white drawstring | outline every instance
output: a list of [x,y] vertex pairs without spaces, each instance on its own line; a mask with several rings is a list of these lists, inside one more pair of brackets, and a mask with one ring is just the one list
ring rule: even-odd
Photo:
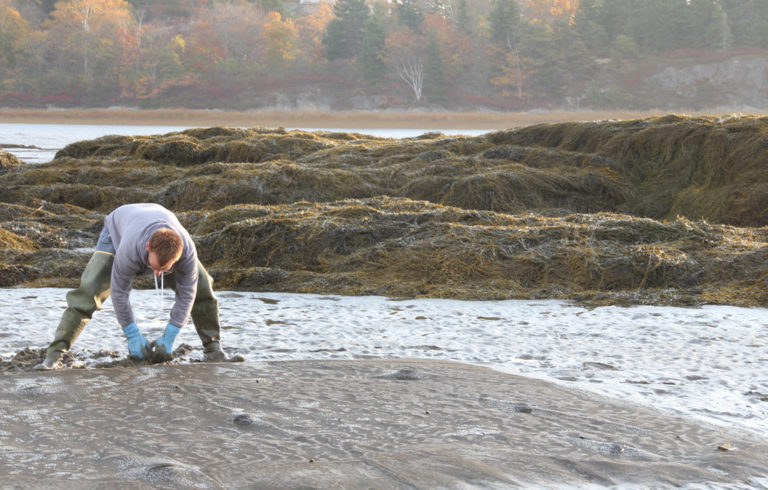
[[164,294],[164,273],[161,272],[160,277],[161,281],[160,284],[160,288],[158,291],[158,286],[157,275],[153,273],[155,285],[155,289],[158,294],[159,298],[159,304],[161,312],[164,308],[163,298]]

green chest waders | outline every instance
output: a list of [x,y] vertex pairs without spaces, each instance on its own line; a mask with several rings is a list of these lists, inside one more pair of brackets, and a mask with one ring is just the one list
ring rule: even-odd
[[[241,362],[245,360],[241,355],[227,356],[221,347],[220,338],[220,323],[218,301],[213,291],[213,279],[198,259],[197,263],[198,271],[198,282],[195,300],[191,312],[192,321],[204,348],[204,361],[209,362]],[[172,273],[167,276],[170,287],[175,287],[175,277]]]
[[76,289],[69,291],[66,296],[67,307],[55,332],[54,339],[48,347],[45,363],[49,367],[60,359],[61,355],[69,350],[72,344],[80,334],[91,319],[94,312],[102,309],[102,304],[110,296],[110,283],[112,266],[114,259],[113,255],[106,252],[97,251],[93,254],[81,276],[80,286]]
[[[220,325],[218,301],[212,289],[213,280],[204,267],[198,259],[197,263],[198,273],[198,280],[195,300],[191,312],[191,316],[197,333],[206,352],[214,350],[220,350]],[[175,274],[171,273],[165,276],[166,285],[174,289],[176,285]]]
[[[100,310],[103,303],[110,295],[110,284],[113,256],[109,253],[97,251],[91,258],[82,275],[80,287],[67,293],[67,308],[63,315],[55,334],[55,338],[48,348],[46,360],[39,366],[44,369],[54,368],[64,352],[66,353],[92,317],[94,311]],[[215,362],[230,361],[241,362],[245,360],[242,356],[227,357],[223,351],[220,342],[220,324],[218,302],[212,288],[213,280],[198,259],[198,282],[195,299],[191,312],[191,316],[197,333],[204,347],[204,356],[206,361]],[[166,276],[166,282],[170,288],[176,288],[175,274],[171,273]]]

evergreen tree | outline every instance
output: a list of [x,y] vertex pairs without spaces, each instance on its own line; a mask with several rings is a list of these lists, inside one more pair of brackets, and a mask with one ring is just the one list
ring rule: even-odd
[[370,13],[365,0],[338,0],[333,6],[334,18],[328,23],[323,41],[326,52],[326,56],[329,60],[340,59],[352,59],[358,55],[364,35],[364,27]]
[[492,9],[489,15],[491,42],[498,47],[508,50],[512,49],[515,43],[515,39],[520,21],[520,12],[516,0],[492,0]]
[[413,31],[417,33],[421,31],[421,25],[424,20],[424,14],[420,7],[416,4],[415,0],[401,0],[397,7],[397,13],[400,23],[408,27]]
[[552,47],[553,51],[551,55],[557,62],[557,71],[556,76],[560,84],[555,87],[556,92],[548,94],[560,97],[577,97],[582,93],[584,85],[591,79],[595,71],[594,56],[580,37],[577,31],[571,27],[565,19],[560,19],[555,25],[552,31],[553,41]]
[[722,28],[724,20],[724,14],[719,4],[719,0],[690,0],[688,6],[688,15],[686,21],[686,26],[684,43],[684,47],[695,49],[719,49],[722,45]]
[[548,95],[559,96],[563,85],[561,74],[563,67],[562,61],[554,58],[565,56],[565,53],[557,52],[551,30],[541,22],[534,23],[524,22],[519,26],[520,34],[520,52],[523,59],[529,60],[527,68],[528,73],[526,77],[528,81],[526,91],[528,99],[545,97]]
[[447,95],[448,84],[445,72],[444,62],[440,45],[435,36],[427,34],[426,57],[424,68],[424,94],[430,102],[442,102],[446,99]]
[[610,57],[620,61],[628,59],[636,58],[640,55],[640,51],[635,41],[631,36],[623,34],[619,34],[609,47],[609,55]]
[[523,46],[520,40],[521,35],[520,28],[521,23],[519,10],[516,0],[492,0],[492,9],[488,16],[488,21],[490,28],[490,42],[491,54],[490,59],[489,82],[493,85],[498,86],[503,97],[514,93],[518,100],[528,97],[527,82],[530,77],[529,61],[522,53]]
[[458,0],[456,16],[455,22],[458,28],[459,28],[468,34],[472,33],[471,19],[469,13],[467,2],[466,0]]
[[665,0],[660,3],[658,13],[659,19],[663,19],[661,26],[658,32],[661,37],[655,45],[655,49],[659,51],[673,50],[685,47],[686,41],[686,36],[689,30],[688,18],[689,10],[688,0]]
[[[59,0],[33,0],[33,2],[41,7],[46,14],[50,14],[54,9],[55,3]],[[15,3],[23,3],[24,0],[18,1]]]
[[629,33],[642,50],[656,52],[671,50],[682,47],[685,31],[685,25],[687,13],[687,0],[633,0],[631,4],[630,15]]
[[733,36],[734,47],[739,48],[764,47],[768,40],[768,0],[720,0],[728,20],[730,30]]
[[602,0],[580,0],[579,9],[574,17],[573,26],[575,32],[579,39],[590,52],[596,57],[604,57],[608,55],[608,51],[609,37],[607,32],[600,22],[601,8],[603,4]]
[[598,0],[596,3],[595,21],[606,33],[608,42],[613,42],[620,34],[629,35],[629,26],[632,13],[632,4],[633,0]]
[[384,80],[386,76],[387,67],[383,59],[383,52],[387,35],[387,29],[385,24],[381,15],[372,15],[366,22],[364,26],[364,34],[359,53],[357,57],[357,62],[364,77],[369,86],[375,86]]

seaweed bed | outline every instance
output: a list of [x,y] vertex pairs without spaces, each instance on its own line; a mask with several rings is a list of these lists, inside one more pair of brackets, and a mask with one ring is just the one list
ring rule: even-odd
[[107,136],[66,146],[48,164],[22,165],[8,153],[0,153],[0,287],[71,287],[76,285],[107,212],[124,203],[157,202],[175,211],[196,240],[198,251],[220,289],[476,299],[529,298],[571,299],[594,305],[642,303],[688,305],[707,303],[766,306],[768,269],[768,118],[745,116],[720,118],[671,115],[637,120],[546,124],[489,133],[478,137],[448,137],[437,132],[406,139],[378,138],[356,133],[288,131],[283,129],[213,127],[145,137]]

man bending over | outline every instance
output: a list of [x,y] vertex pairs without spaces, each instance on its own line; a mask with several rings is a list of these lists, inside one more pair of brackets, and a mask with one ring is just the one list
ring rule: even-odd
[[[111,294],[115,313],[126,338],[130,355],[140,359],[166,360],[170,358],[176,336],[191,316],[204,348],[204,358],[206,362],[243,361],[243,356],[227,357],[221,348],[218,303],[212,289],[212,279],[198,259],[194,242],[173,213],[158,204],[142,203],[121,206],[107,216],[94,252],[82,275],[80,286],[66,294],[68,308],[64,312],[44,360],[36,369],[45,370],[61,367],[61,358],[89,322],[93,314]],[[175,302],[163,335],[151,344],[141,334],[135,321],[129,298],[133,280],[136,276],[152,274],[162,279],[175,289]]]

